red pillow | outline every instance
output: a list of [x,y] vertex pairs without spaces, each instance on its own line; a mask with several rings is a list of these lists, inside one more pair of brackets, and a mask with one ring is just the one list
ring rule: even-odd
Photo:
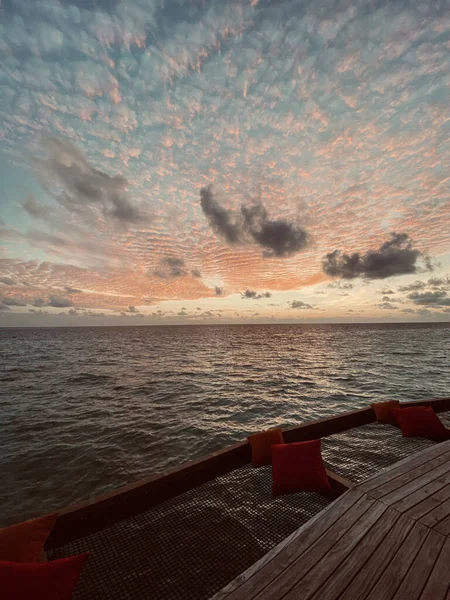
[[327,496],[332,491],[330,486],[321,454],[321,440],[310,441],[287,444],[277,444],[272,446],[272,486],[273,496],[304,491],[317,492]]
[[18,563],[7,561],[0,561],[0,598],[7,600],[69,600],[80,576],[81,570],[88,557],[88,553],[44,563]]
[[275,429],[267,430],[263,432],[260,432],[248,437],[248,441],[251,445],[252,457],[252,465],[255,467],[259,467],[271,464],[272,458],[272,445],[277,444],[283,444],[284,442],[282,431],[279,427]]
[[437,442],[449,439],[449,432],[440,420],[431,407],[419,406],[406,408],[394,409],[393,411],[396,421],[400,425],[403,437],[423,437]]

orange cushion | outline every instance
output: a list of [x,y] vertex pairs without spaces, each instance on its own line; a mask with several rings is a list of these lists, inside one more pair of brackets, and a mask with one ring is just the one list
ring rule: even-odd
[[377,422],[387,424],[397,425],[393,412],[394,409],[400,408],[400,402],[396,400],[384,402],[370,404],[376,416]]
[[440,420],[431,407],[419,406],[397,409],[393,411],[396,419],[402,431],[403,437],[423,437],[437,442],[449,439],[449,432]]
[[273,496],[300,492],[302,491],[317,492],[327,496],[331,492],[331,488],[321,454],[321,439],[303,442],[277,445],[272,446],[272,486]]
[[0,561],[0,597],[5,600],[70,600],[74,589],[80,576],[81,570],[89,554],[83,554],[44,563],[21,563],[6,561]]
[[258,467],[271,464],[272,458],[272,444],[283,444],[284,442],[282,431],[279,427],[275,429],[267,430],[248,437],[248,442],[250,443],[252,452],[252,463],[254,467]]
[[56,513],[44,517],[23,522],[6,528],[0,529],[0,560],[4,560],[18,562],[41,562],[45,559],[43,547],[57,517]]

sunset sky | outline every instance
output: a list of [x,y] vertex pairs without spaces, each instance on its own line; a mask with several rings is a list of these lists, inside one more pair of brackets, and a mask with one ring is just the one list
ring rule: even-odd
[[244,322],[450,321],[450,5],[447,1],[317,0],[0,0],[0,326]]

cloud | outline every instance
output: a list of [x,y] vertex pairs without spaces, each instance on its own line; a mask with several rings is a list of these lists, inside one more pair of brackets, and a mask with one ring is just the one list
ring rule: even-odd
[[154,271],[154,274],[158,277],[162,279],[166,279],[179,277],[186,276],[188,273],[185,267],[185,263],[184,259],[172,256],[168,256],[160,259],[161,268]]
[[418,260],[424,257],[426,269],[432,270],[429,258],[425,256],[418,250],[413,248],[407,233],[391,233],[391,239],[381,245],[378,250],[371,250],[363,254],[357,252],[351,255],[343,254],[339,249],[327,254],[323,261],[323,271],[333,277],[340,277],[347,279],[362,277],[369,279],[381,279],[393,276],[415,273],[419,270]]
[[446,276],[448,277],[433,277],[428,280],[427,285],[434,288],[439,287],[450,288],[450,277]]
[[408,285],[400,286],[398,287],[398,291],[401,292],[416,291],[424,289],[426,287],[426,283],[418,280]]
[[273,295],[269,292],[259,293],[253,290],[245,290],[247,291],[241,293],[241,297],[245,299],[256,299],[269,298]]
[[313,306],[302,301],[296,300],[292,301],[287,303],[290,305],[291,309],[313,309]]
[[223,288],[219,286],[215,286],[215,294],[218,295],[222,295],[223,293]]
[[349,289],[353,289],[353,284],[349,282],[344,282],[339,280],[330,283],[326,286],[329,288],[335,288],[347,290]]
[[196,278],[201,278],[201,273],[199,269],[194,269],[192,270],[191,271],[191,275]]
[[379,292],[380,294],[385,295],[392,295],[396,293],[395,291],[390,288],[386,287],[383,287]]
[[[43,145],[49,156],[45,159],[35,158],[36,164],[48,174],[63,190],[52,195],[60,205],[70,212],[85,212],[96,205],[100,207],[104,216],[123,224],[141,224],[147,221],[148,217],[129,201],[126,192],[129,182],[122,176],[112,176],[91,167],[83,153],[69,142],[55,137],[46,137],[43,141]],[[26,210],[37,212],[41,211],[36,204],[28,202]],[[48,188],[47,182],[41,178],[44,188]]]
[[[71,300],[66,298],[63,298],[57,295],[50,295],[49,301],[46,304],[46,306],[61,308],[74,306]],[[37,306],[35,302],[34,306]]]
[[18,298],[12,297],[3,297],[3,304],[9,306],[26,306],[28,303]]
[[254,242],[265,250],[263,256],[282,257],[294,254],[304,249],[309,242],[309,237],[305,230],[298,226],[283,219],[274,220],[269,218],[266,208],[260,203],[248,207],[241,205],[240,213],[236,214],[223,208],[216,199],[211,186],[200,189],[200,201],[202,210],[207,218],[212,229],[230,244],[242,244]]
[[388,301],[384,301],[384,302],[374,305],[378,308],[385,310],[398,310],[398,307]]
[[450,299],[447,295],[447,292],[443,290],[437,290],[432,292],[428,291],[422,293],[420,292],[413,292],[408,294],[407,298],[411,300],[416,304],[421,305],[449,306],[450,306]]
[[15,283],[11,278],[7,277],[0,277],[0,283],[10,286],[13,285],[15,285]]
[[49,216],[50,212],[49,208],[37,202],[33,195],[29,195],[25,201],[22,206],[27,213],[31,216],[35,218],[45,219]]

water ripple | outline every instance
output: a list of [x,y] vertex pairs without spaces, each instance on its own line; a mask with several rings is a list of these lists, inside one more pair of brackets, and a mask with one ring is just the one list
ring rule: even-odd
[[268,426],[290,426],[387,399],[414,400],[449,396],[450,326],[419,323],[415,325],[384,325],[307,326],[303,325],[27,329],[0,329],[0,404],[2,411],[0,426],[0,471],[2,475],[0,526],[90,497],[218,449]]

